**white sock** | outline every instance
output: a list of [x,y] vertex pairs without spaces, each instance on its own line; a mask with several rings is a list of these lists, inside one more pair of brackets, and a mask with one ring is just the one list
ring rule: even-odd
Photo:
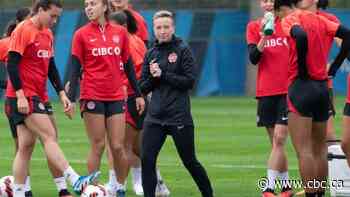
[[55,178],[54,181],[56,185],[58,191],[60,192],[62,190],[66,190],[67,188],[67,184],[65,178],[66,177],[58,177],[60,178]]
[[281,181],[285,181],[289,180],[289,176],[288,171],[284,172],[280,172],[279,174],[279,178]]
[[142,174],[141,167],[136,167],[138,168],[131,168],[132,175],[132,179],[134,184],[142,184]]
[[116,170],[109,170],[109,180],[108,184],[113,188],[116,188],[117,186],[117,175],[115,171]]
[[275,182],[279,174],[279,172],[274,170],[268,169],[267,172],[268,184],[267,188],[273,190],[275,190]]
[[15,184],[13,185],[14,189],[13,187],[14,190],[13,191],[14,197],[25,197],[25,184]]
[[31,191],[31,185],[30,180],[30,176],[27,176],[25,181],[25,185],[24,190],[25,192],[30,191]]
[[157,180],[158,182],[163,181],[163,180],[160,173],[159,169],[156,169],[157,176]]
[[64,170],[63,174],[66,180],[68,180],[71,184],[73,186],[79,178],[80,177],[74,170],[70,165],[66,170]]

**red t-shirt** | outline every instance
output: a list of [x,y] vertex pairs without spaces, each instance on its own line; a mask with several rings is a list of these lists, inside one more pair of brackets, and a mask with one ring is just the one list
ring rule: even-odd
[[134,10],[130,5],[128,10],[132,13],[132,14],[136,21],[138,30],[137,30],[136,34],[141,40],[146,41],[148,40],[148,33],[147,24],[144,18],[135,10]]
[[[282,22],[283,29],[287,35],[290,35],[291,28],[295,25],[300,25],[304,30],[307,34],[308,40],[308,52],[306,60],[307,65],[308,73],[311,79],[316,80],[325,80],[328,78],[327,69],[328,56],[329,48],[327,48],[331,39],[332,41],[339,26],[340,25],[329,20],[324,17],[311,12],[307,11],[296,10],[285,18]],[[289,72],[289,85],[296,79],[298,72],[297,57],[296,44],[295,39],[289,37],[288,39],[290,47],[290,54],[289,58],[290,63]]]
[[[49,61],[52,56],[53,58],[53,40],[54,40],[52,32],[48,29],[38,29],[32,21],[29,19],[21,23],[20,23],[13,33],[12,33],[8,51],[16,52],[22,55],[22,58],[19,64],[19,71],[20,77],[22,84],[22,88],[26,97],[39,96],[45,102],[48,100],[47,95],[47,89],[46,84],[48,76]],[[11,83],[8,79],[8,84],[6,92],[6,97],[16,97],[16,92]]]
[[[281,20],[278,18],[276,18],[275,23],[275,31],[272,36],[268,36],[267,42],[258,65],[258,69],[256,85],[256,96],[259,97],[286,94],[287,92],[288,66],[288,53],[289,49],[286,37],[282,30],[281,24]],[[262,19],[250,22],[247,27],[246,38],[248,44],[258,44],[261,38],[260,34],[262,27]]]
[[[320,10],[316,12],[317,14],[322,16],[333,22],[340,24],[340,20],[334,15],[330,13],[324,11],[320,11]],[[331,38],[326,42],[326,47],[328,50],[326,55],[330,56],[329,55],[330,51],[332,47],[333,41],[335,39]],[[329,79],[331,80],[328,80],[328,86],[329,88],[333,88],[333,80]]]
[[[142,66],[144,61],[144,57],[147,51],[147,49],[144,43],[138,36],[129,34],[129,50],[131,58],[134,64],[134,67],[136,75],[136,79],[139,80],[141,77],[142,70]],[[126,78],[125,84],[126,82],[127,86],[128,95],[132,95],[135,93],[133,89],[127,79]]]
[[83,71],[83,75],[81,83],[81,88],[80,99],[88,99],[106,101],[124,100],[125,97],[123,89],[123,82],[126,78],[123,66],[129,60],[129,44],[127,31],[123,26],[107,23],[104,28],[93,22],[91,22],[77,30],[73,38],[72,49],[72,54],[78,58],[82,66]]
[[0,40],[0,61],[3,62],[7,62],[8,52],[10,40],[10,37],[7,37]]

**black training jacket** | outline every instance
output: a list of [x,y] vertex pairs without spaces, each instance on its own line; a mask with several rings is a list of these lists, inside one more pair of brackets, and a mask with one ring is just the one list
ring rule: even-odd
[[[190,92],[194,85],[197,74],[195,61],[190,48],[181,39],[174,36],[171,42],[167,43],[161,43],[155,42],[151,48],[146,52],[141,79],[139,82],[141,91],[145,95],[152,93],[150,104],[146,115],[145,122],[149,122],[164,125],[193,125],[192,115],[191,115]],[[162,70],[161,78],[153,78],[150,72],[150,62],[157,62]]]

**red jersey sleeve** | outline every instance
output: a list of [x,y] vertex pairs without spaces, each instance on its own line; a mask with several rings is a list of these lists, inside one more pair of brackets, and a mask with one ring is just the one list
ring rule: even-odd
[[320,19],[322,19],[320,20],[324,22],[326,28],[327,34],[333,36],[331,37],[335,37],[335,35],[340,25],[339,23],[336,23],[332,21],[327,19],[327,18],[323,16],[319,16]]
[[301,25],[298,14],[297,13],[293,13],[289,15],[282,20],[282,27],[283,31],[286,35],[290,36],[290,34],[291,30],[294,25]]
[[258,44],[261,38],[259,32],[260,32],[259,27],[259,23],[258,25],[257,21],[253,21],[251,22],[247,25],[246,36],[247,44]]
[[28,45],[30,45],[34,40],[35,36],[35,32],[30,31],[30,29],[25,28],[25,24],[27,23],[22,23],[21,26],[16,28],[15,31],[11,34],[11,38],[8,51],[17,52],[23,56],[24,52]]
[[8,46],[10,39],[8,36],[7,38],[1,39],[0,42],[0,61],[2,62],[6,62],[8,53],[8,47],[10,46]]
[[121,58],[122,56],[122,61],[123,63],[127,63],[129,59],[130,55],[129,48],[129,40],[127,31],[123,26],[122,32],[123,38],[124,40],[122,48],[122,53]]
[[83,49],[84,45],[82,35],[80,32],[81,31],[77,31],[74,35],[72,43],[72,55],[76,56],[79,60],[82,65],[83,59]]

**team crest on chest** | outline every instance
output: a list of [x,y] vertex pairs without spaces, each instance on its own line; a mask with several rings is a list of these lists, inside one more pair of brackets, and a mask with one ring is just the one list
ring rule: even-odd
[[120,37],[118,35],[114,35],[112,39],[114,43],[119,44],[120,41]]
[[177,54],[174,52],[172,53],[170,53],[168,57],[169,64],[170,63],[176,63],[176,62],[178,58]]

